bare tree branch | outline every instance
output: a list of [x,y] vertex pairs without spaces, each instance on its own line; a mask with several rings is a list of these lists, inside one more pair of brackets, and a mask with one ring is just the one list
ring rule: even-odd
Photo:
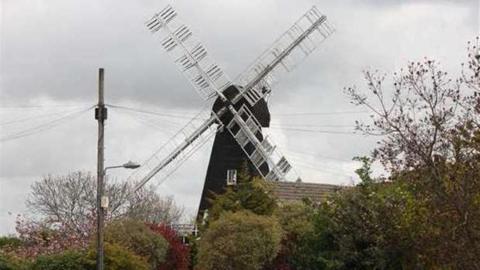
[[[94,210],[96,206],[96,179],[90,173],[80,172],[76,172],[63,176],[56,176],[48,175],[39,181],[35,182],[31,187],[31,193],[26,203],[28,208],[32,211],[53,222],[59,222],[66,225],[71,229],[81,230],[89,220],[90,215]],[[177,206],[172,197],[162,198],[156,193],[154,187],[150,186],[146,187],[136,194],[131,192],[133,187],[125,182],[109,181],[105,189],[108,196],[110,206],[107,215],[108,220],[126,216],[152,223],[174,223],[179,221],[183,214],[183,207]]]

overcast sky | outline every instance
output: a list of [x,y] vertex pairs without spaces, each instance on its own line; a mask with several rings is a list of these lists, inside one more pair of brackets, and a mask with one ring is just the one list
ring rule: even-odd
[[[144,22],[170,2],[161,0],[152,1],[86,0],[0,0],[0,137],[0,234],[14,233],[14,215],[25,212],[25,200],[32,182],[47,174],[64,174],[78,170],[96,172],[96,125],[92,110],[80,113],[96,102],[98,67],[105,67],[106,103],[171,114],[165,117],[110,108],[106,131],[106,165],[117,165],[129,160],[142,162],[150,155],[206,104],[178,71],[157,40],[145,28]],[[438,59],[445,69],[455,74],[464,60],[466,43],[479,34],[479,0],[447,1],[342,0],[337,1],[305,0],[230,0],[192,1],[181,0],[171,3],[206,46],[210,53],[233,79],[312,5],[316,6],[336,28],[336,32],[299,67],[276,83],[269,105],[272,115],[272,127],[268,132],[307,182],[350,184],[356,180],[353,171],[359,164],[351,161],[353,156],[369,154],[378,138],[369,138],[359,135],[335,134],[330,132],[351,132],[356,119],[368,118],[361,108],[353,107],[343,92],[345,86],[354,85],[363,86],[361,70],[378,69],[390,74],[405,66],[409,60],[420,60],[426,56]],[[173,196],[178,204],[186,206],[188,214],[195,213],[200,198],[211,146],[211,141],[189,159],[169,180],[158,187],[161,194]],[[118,178],[129,176],[127,172],[111,171],[111,176]],[[321,132],[306,132],[291,129],[315,129]],[[73,114],[73,116],[57,122],[60,117]]]

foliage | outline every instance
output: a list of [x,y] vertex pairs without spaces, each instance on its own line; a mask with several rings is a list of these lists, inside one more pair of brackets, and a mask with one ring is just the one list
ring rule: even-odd
[[169,244],[169,248],[167,254],[165,262],[158,266],[157,270],[166,270],[170,269],[185,270],[189,269],[190,263],[190,249],[187,245],[183,244],[178,236],[175,231],[170,227],[164,224],[151,224],[150,229],[155,233],[160,235],[164,237]]
[[7,249],[19,247],[21,244],[22,246],[22,239],[21,241],[18,237],[10,236],[1,236],[0,239],[0,249],[2,249],[9,248]]
[[419,253],[424,264],[436,267],[446,267],[466,269],[477,269],[480,265],[478,258],[480,254],[480,163],[479,149],[480,135],[477,130],[475,135],[463,143],[472,144],[475,154],[466,156],[460,153],[454,161],[437,161],[435,169],[426,167],[402,174],[398,178],[403,179],[412,187],[416,205],[424,205],[424,232],[415,239],[415,245],[421,249]]
[[298,245],[299,254],[301,254],[301,260],[294,261],[295,265],[297,269],[316,269],[320,270],[325,269],[341,269],[342,262],[336,259],[336,255],[338,252],[339,247],[335,239],[334,229],[330,221],[329,216],[325,208],[329,204],[325,204],[316,211],[312,222],[314,229],[313,231],[305,236],[303,241]]
[[163,262],[164,264],[169,245],[165,238],[149,229],[143,222],[130,219],[124,219],[122,220],[118,220],[108,224],[105,233],[105,241],[111,243],[120,245],[132,251],[136,254],[146,258],[152,269],[157,269]]
[[302,266],[306,260],[305,255],[307,255],[303,249],[303,243],[308,240],[314,229],[313,222],[314,215],[316,211],[313,206],[304,202],[294,202],[290,203],[282,204],[276,209],[275,214],[285,234],[284,238],[282,240],[282,247],[275,263],[275,268],[279,269],[281,264],[285,267],[289,265],[293,267],[293,269],[303,269]]
[[237,180],[237,185],[233,187],[228,187],[225,193],[220,195],[216,195],[213,200],[212,206],[209,210],[209,220],[217,220],[223,212],[227,211],[234,212],[244,210],[248,210],[259,215],[272,215],[276,207],[276,200],[272,193],[272,188],[262,178],[250,176],[247,169],[243,168],[239,173]]
[[[351,213],[363,213],[373,221],[371,228],[359,226],[356,230],[363,233],[381,229],[382,242],[374,239],[375,254],[385,254],[392,251],[388,242],[403,240],[404,245],[397,242],[397,248],[401,246],[405,260],[432,268],[479,269],[480,265],[478,258],[480,254],[480,209],[479,205],[480,183],[479,153],[480,147],[480,97],[480,63],[479,38],[475,44],[469,44],[467,63],[463,68],[461,78],[453,78],[443,70],[438,62],[429,59],[419,62],[411,62],[407,68],[394,75],[391,96],[385,88],[385,76],[374,72],[364,72],[368,88],[374,99],[362,93],[355,87],[347,88],[346,92],[350,95],[353,103],[368,108],[372,114],[372,123],[358,123],[357,128],[367,134],[379,134],[383,136],[372,156],[380,161],[390,174],[392,183],[386,184],[378,190],[367,188],[361,193],[354,193],[345,197],[366,202]],[[335,210],[348,209],[354,206],[343,203]],[[413,259],[407,253],[416,248],[417,256]],[[370,201],[362,198],[375,191]],[[384,210],[376,206],[378,203],[387,204]],[[371,215],[383,214],[384,220]],[[390,201],[382,193],[397,199]],[[395,233],[406,229],[400,237]],[[391,226],[400,228],[392,231]],[[367,243],[373,243],[367,236]]]
[[79,230],[78,228],[74,229],[71,227],[61,223],[50,222],[46,221],[42,222],[38,222],[18,216],[17,219],[16,230],[22,243],[22,245],[11,248],[7,250],[20,256],[32,258],[41,255],[53,254],[61,252],[65,250],[74,248],[79,249],[86,249],[89,243],[91,234],[94,230],[94,222],[93,218]]
[[[148,270],[152,268],[150,268],[146,258],[139,256],[128,250],[128,249],[116,244],[112,244],[107,242],[104,247],[105,253],[105,269],[112,270]],[[86,269],[91,270],[95,269],[96,249],[92,247],[88,252],[86,258],[88,262],[89,267]]]
[[[42,218],[38,220],[31,219],[24,216],[18,216],[16,229],[22,244],[4,249],[8,252],[31,258],[41,255],[55,254],[71,248],[86,250],[95,232],[95,179],[89,173],[77,172],[62,176],[47,176],[32,185],[32,192],[27,204],[31,210],[42,214]],[[119,219],[130,216],[143,220],[154,222],[164,221],[173,222],[181,216],[183,209],[177,207],[171,198],[164,199],[154,192],[153,187],[141,189],[135,196],[130,196],[131,186],[125,183],[107,185],[106,190],[110,198],[110,208],[106,218],[107,223]],[[158,259],[164,258],[168,245],[164,240],[163,251],[156,250]],[[148,233],[148,228],[144,226]]]
[[[463,69],[462,70],[462,75],[460,79],[460,83],[466,84],[469,88],[474,90],[476,93],[480,92],[480,37],[477,36],[474,42],[468,42],[467,51],[468,52],[467,57],[467,62],[462,64]],[[478,94],[473,100],[474,104],[478,104]],[[477,111],[478,113],[478,107],[476,107]]]
[[361,185],[365,184],[369,184],[374,182],[374,180],[371,175],[372,171],[372,164],[373,160],[371,158],[363,156],[364,157],[354,157],[353,160],[358,161],[362,163],[361,167],[355,170],[355,172],[359,177],[361,181]]
[[225,213],[219,217],[219,219],[211,223],[207,231],[203,234],[198,247],[199,251],[198,256],[199,260],[198,269],[260,269],[273,261],[280,249],[280,244],[282,236],[282,231],[280,226],[276,219],[271,217],[256,215],[248,211],[239,211],[235,213]]
[[31,270],[79,270],[94,269],[91,264],[89,268],[89,262],[86,260],[84,252],[71,250],[60,253],[49,255],[45,255],[39,256],[31,266]]
[[2,252],[0,252],[0,270],[25,270],[29,269],[29,263],[22,259],[12,255],[2,254]]
[[[92,270],[96,269],[96,249],[92,245],[88,251],[78,250],[68,250],[51,254],[37,256],[31,264],[28,264],[12,257],[13,256],[8,257],[0,255],[0,269],[3,270],[57,270]],[[136,255],[124,247],[115,244],[105,243],[105,269],[114,270],[146,270],[151,269],[148,264],[145,258]]]
[[[290,227],[294,229],[303,228],[300,240],[293,241],[293,246],[287,254],[290,259],[288,263],[296,269],[413,269],[420,264],[416,255],[419,251],[414,240],[424,233],[424,207],[416,201],[411,190],[402,181],[390,182],[382,182],[371,177],[370,172],[371,160],[367,158],[357,158],[363,162],[363,166],[355,171],[363,181],[355,187],[343,189],[332,195],[330,199],[318,208],[308,211],[309,215],[303,221],[298,217],[293,219],[299,220],[302,225]],[[302,213],[297,207],[297,213]],[[288,230],[289,226],[282,225]]]
[[415,245],[415,238],[425,233],[422,225],[426,222],[424,218],[425,208],[415,200],[411,192],[400,182],[391,183],[386,182],[360,185],[354,189],[345,190],[333,199],[327,210],[329,230],[338,248],[333,258],[342,263],[343,269],[411,269],[418,265],[416,254],[421,251]]

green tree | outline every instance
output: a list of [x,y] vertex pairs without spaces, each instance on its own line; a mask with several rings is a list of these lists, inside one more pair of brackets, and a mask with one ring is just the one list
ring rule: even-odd
[[371,160],[367,158],[356,158],[362,162],[362,166],[356,171],[362,181],[357,186],[343,189],[332,195],[330,199],[314,211],[311,225],[313,229],[307,230],[302,238],[295,246],[295,254],[299,254],[292,262],[296,269],[411,269],[421,265],[416,255],[419,251],[415,244],[415,239],[425,232],[423,225],[426,221],[425,209],[421,202],[417,202],[413,193],[403,181],[383,182],[371,176]]
[[[43,255],[39,256],[32,262],[30,266],[22,268],[0,268],[1,269],[12,269],[19,270],[23,269],[27,270],[92,270],[96,269],[96,249],[93,245],[88,251],[76,250],[68,250],[57,254]],[[148,264],[146,258],[137,255],[126,248],[116,244],[105,243],[105,269],[114,270],[147,270],[151,269]]]
[[0,270],[25,270],[29,269],[29,264],[27,261],[17,257],[10,254],[4,254],[0,251]]
[[358,161],[362,163],[361,167],[355,170],[355,172],[359,177],[361,181],[360,185],[361,184],[367,184],[367,185],[374,182],[374,180],[371,175],[372,173],[372,168],[371,168],[373,161],[371,158],[364,156],[362,157],[354,157],[353,160]]
[[70,250],[57,254],[48,255],[44,255],[37,257],[31,267],[31,270],[84,270],[93,268],[92,262],[88,261],[85,256],[85,252],[81,251]]
[[282,241],[282,247],[281,252],[276,260],[276,266],[281,265],[289,265],[296,269],[304,269],[303,267],[306,263],[306,257],[309,253],[305,253],[304,246],[305,241],[307,241],[314,229],[313,220],[316,209],[309,203],[305,201],[306,202],[300,202],[284,203],[279,205],[275,212],[275,214],[284,232],[284,237]]
[[235,213],[226,213],[221,215],[219,219],[211,223],[206,232],[202,236],[198,248],[198,269],[208,270],[209,269],[243,269],[248,270],[261,269],[273,261],[279,251],[282,237],[282,230],[277,220],[272,217],[256,215],[248,211],[239,211]]
[[350,95],[352,102],[369,110],[372,114],[372,122],[358,122],[357,128],[367,134],[383,135],[373,153],[373,157],[380,161],[391,175],[390,179],[394,182],[402,182],[413,197],[413,203],[420,214],[416,219],[424,221],[420,224],[423,231],[413,241],[423,265],[430,268],[480,269],[480,213],[478,200],[480,192],[479,144],[480,132],[480,63],[479,40],[477,36],[476,42],[468,44],[468,57],[459,78],[453,77],[443,70],[438,62],[430,59],[410,63],[406,69],[394,74],[390,87],[383,74],[368,71],[364,73],[369,94],[362,93],[355,87],[347,88],[346,92]]
[[420,222],[416,222],[421,216],[421,210],[410,192],[400,183],[371,183],[358,186],[341,192],[334,197],[324,213],[328,216],[328,229],[334,239],[337,249],[332,259],[342,262],[342,269],[410,269],[409,261],[415,264],[417,251],[413,237],[421,232]]
[[266,182],[260,177],[255,177],[251,176],[245,166],[240,171],[238,176],[237,185],[232,187],[228,187],[224,194],[216,195],[213,197],[212,206],[209,210],[209,220],[216,220],[226,211],[234,212],[244,210],[248,210],[259,215],[272,215],[277,205],[272,189],[271,184]]
[[[151,269],[145,257],[138,256],[128,249],[117,244],[112,244],[107,242],[105,245],[105,269],[112,270],[147,270]],[[96,250],[93,246],[88,252],[86,257],[87,261],[88,270],[95,270]]]
[[142,222],[129,219],[125,219],[121,220],[115,221],[107,225],[105,236],[105,241],[113,244],[117,244],[127,248],[139,255],[146,258],[152,269],[157,269],[159,265],[163,263],[165,260],[169,245],[162,235],[155,233]]
[[0,249],[4,249],[13,248],[17,247],[23,244],[22,240],[17,237],[11,236],[0,236]]

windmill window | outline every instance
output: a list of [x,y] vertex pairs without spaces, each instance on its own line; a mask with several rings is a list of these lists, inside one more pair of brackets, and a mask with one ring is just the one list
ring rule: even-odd
[[237,170],[227,170],[227,177],[226,181],[228,186],[232,186],[237,184]]

